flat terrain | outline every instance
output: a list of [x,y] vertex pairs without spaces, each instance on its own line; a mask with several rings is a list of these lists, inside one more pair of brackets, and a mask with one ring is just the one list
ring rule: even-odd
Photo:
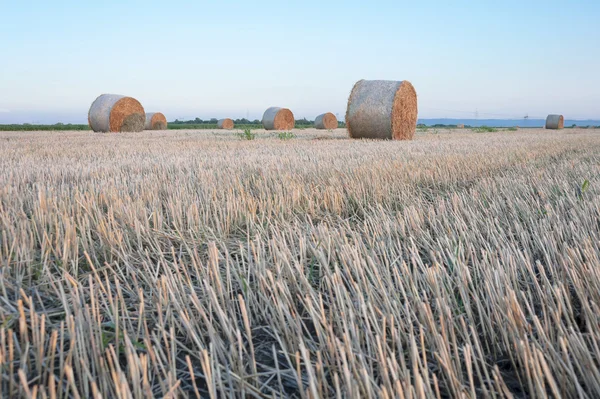
[[479,133],[428,129],[409,142],[347,140],[345,130],[328,131],[294,130],[295,138],[281,141],[277,133],[256,131],[256,140],[242,140],[233,131],[170,131],[129,134],[94,134],[90,132],[0,132],[0,397],[77,397],[271,397],[417,398],[434,397],[600,397],[600,130],[528,130]]

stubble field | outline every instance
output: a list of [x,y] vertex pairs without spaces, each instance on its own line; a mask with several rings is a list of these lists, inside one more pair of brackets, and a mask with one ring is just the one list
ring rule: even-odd
[[123,134],[94,134],[87,132],[0,132],[0,360],[2,397],[251,397],[423,398],[428,397],[600,397],[600,132],[592,130],[547,131],[531,129],[514,132],[480,133],[456,130],[421,133],[411,142],[354,141],[347,139],[345,131],[326,132],[307,129],[294,132],[295,137],[281,141],[277,133],[258,132],[255,140],[242,140],[230,131],[172,131]]

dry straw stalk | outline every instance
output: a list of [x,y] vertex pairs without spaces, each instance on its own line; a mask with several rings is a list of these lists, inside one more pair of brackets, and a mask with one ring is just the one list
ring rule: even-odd
[[508,134],[448,130],[410,142],[351,141],[339,130],[318,141],[321,132],[308,128],[295,140],[266,139],[245,142],[231,135],[184,131],[139,135],[132,140],[116,135],[91,135],[86,132],[0,132],[0,398],[274,397],[279,398],[600,398],[600,224],[600,135],[582,129],[577,136],[539,129]]

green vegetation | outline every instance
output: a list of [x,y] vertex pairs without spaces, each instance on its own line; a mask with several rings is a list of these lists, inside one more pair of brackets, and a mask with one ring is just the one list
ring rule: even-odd
[[495,132],[499,131],[495,128],[490,127],[486,126],[480,126],[482,127],[473,128],[473,131],[479,133],[487,133]]
[[240,139],[245,140],[253,140],[256,138],[256,134],[252,132],[253,131],[249,128],[247,128],[242,132],[237,133],[237,135]]
[[0,125],[0,131],[84,131],[91,130],[87,124],[65,124],[59,123],[52,125],[47,125],[29,124],[8,124]]
[[515,127],[510,127],[505,130],[510,131],[514,131],[512,132],[517,131],[519,130]]
[[279,139],[284,140],[288,140],[292,139],[296,137],[293,132],[280,132],[278,135]]
[[[178,124],[168,123],[168,130],[181,130],[185,129],[200,130],[213,130],[217,129],[217,124]],[[236,124],[234,129],[261,129],[263,128],[262,124]]]
[[[30,124],[26,123],[24,124],[0,124],[0,131],[86,131],[91,130],[87,124],[67,124],[59,123],[51,125]],[[187,121],[181,121],[177,120],[168,123],[168,130],[175,130],[188,129],[199,130],[210,130],[217,129],[217,119],[213,118],[209,120],[204,120],[197,118],[196,119]],[[262,121],[256,120],[251,121],[244,118],[234,120],[235,128],[242,129],[263,129]],[[296,129],[304,129],[314,127],[314,121],[310,121],[306,119],[296,120]],[[339,128],[345,128],[346,124],[342,121],[338,122]]]

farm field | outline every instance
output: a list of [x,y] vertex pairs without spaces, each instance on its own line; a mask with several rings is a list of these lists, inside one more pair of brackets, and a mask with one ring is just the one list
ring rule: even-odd
[[0,397],[295,397],[301,398],[600,397],[600,131],[575,129],[556,131],[533,129],[482,133],[431,128],[417,133],[414,141],[365,141],[348,139],[345,128],[333,131],[295,130],[289,135],[256,130],[253,141],[235,131],[185,130],[99,135],[83,131],[0,132]]

